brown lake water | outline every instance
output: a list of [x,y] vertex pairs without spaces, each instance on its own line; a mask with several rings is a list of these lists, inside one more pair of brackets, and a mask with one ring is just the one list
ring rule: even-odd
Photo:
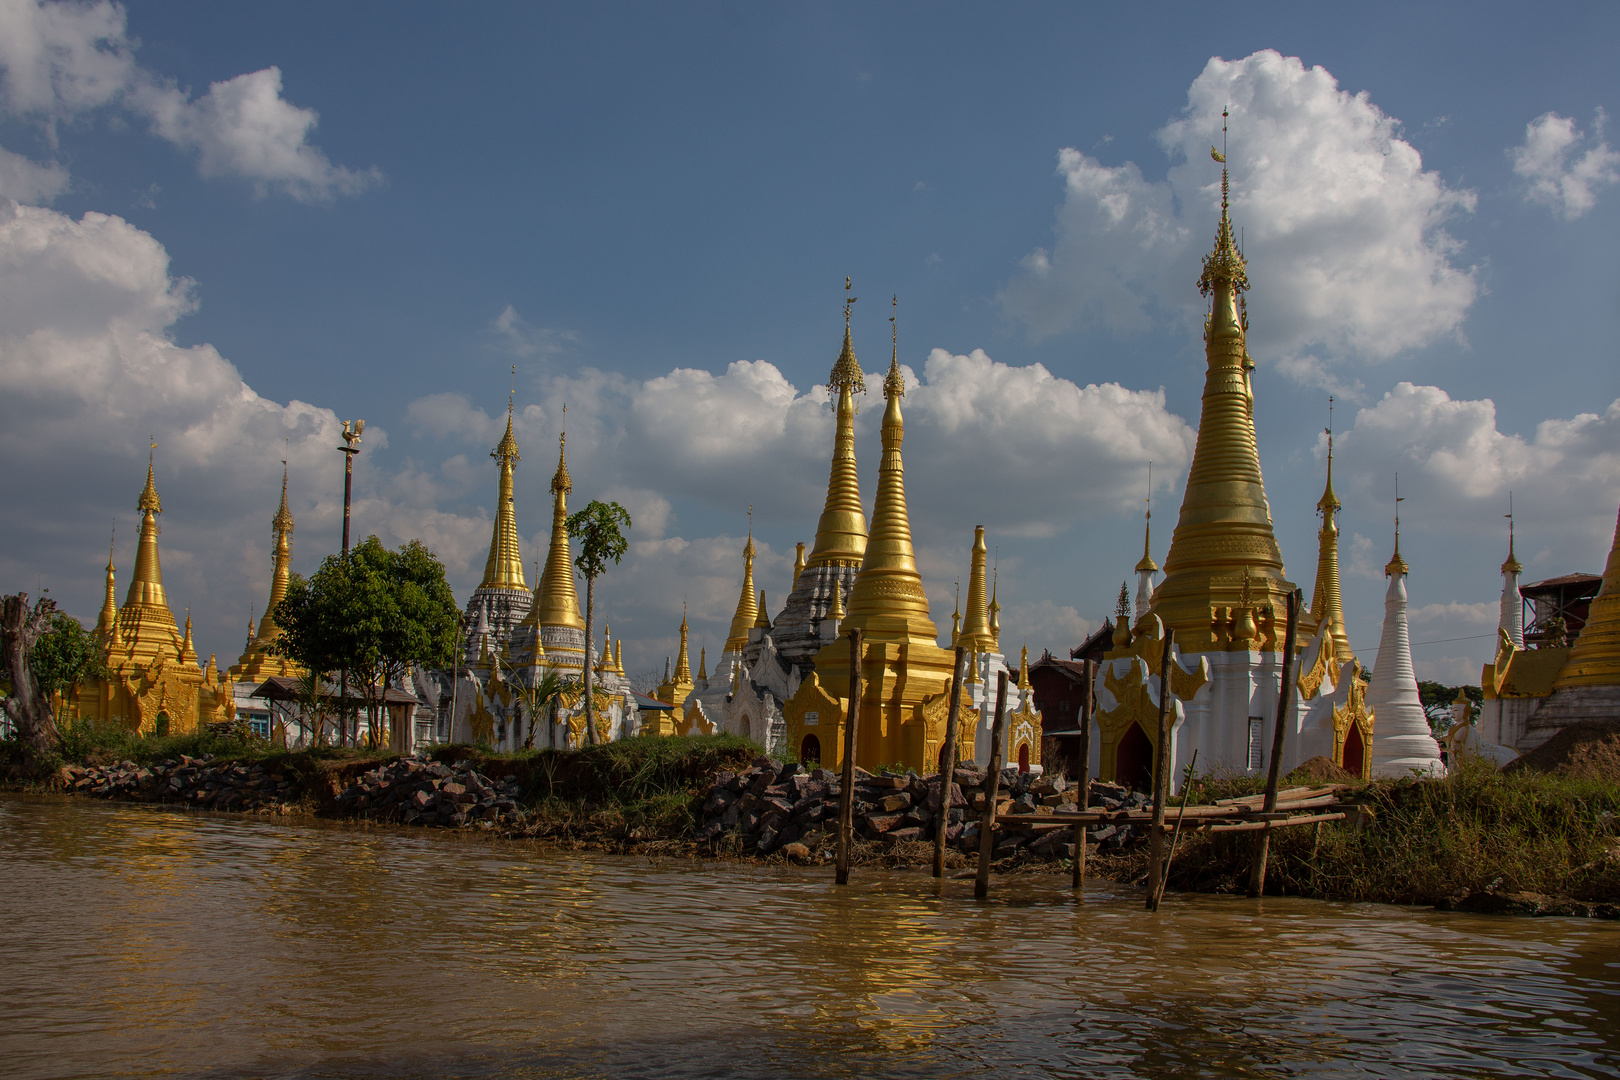
[[1099,882],[1078,904],[1059,875],[997,882],[990,903],[975,903],[969,881],[939,886],[924,875],[856,870],[852,887],[835,888],[830,870],[797,871],[585,855],[436,834],[304,824],[57,799],[0,798],[0,1076],[378,1077],[1612,1077],[1620,1073],[1620,923],[1475,917],[1382,906],[1170,895],[1156,917],[1143,912],[1139,890]]

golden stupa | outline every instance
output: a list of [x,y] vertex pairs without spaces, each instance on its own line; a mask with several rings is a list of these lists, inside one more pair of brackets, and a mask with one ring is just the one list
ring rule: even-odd
[[[814,671],[783,708],[789,748],[801,758],[836,768],[842,760],[842,741],[848,706],[851,651],[847,632],[858,627],[862,632],[862,687],[854,760],[866,768],[899,761],[920,771],[935,770],[943,736],[953,653],[939,647],[913,550],[905,492],[903,456],[904,421],[900,403],[906,389],[898,361],[897,340],[884,386],[886,408],[882,424],[883,456],[869,535],[837,637],[814,655]],[[848,455],[853,478],[853,446]]]
[[[1286,599],[1296,587],[1287,580],[1269,509],[1256,444],[1252,374],[1255,365],[1246,348],[1247,323],[1242,294],[1249,288],[1244,257],[1236,247],[1230,216],[1227,172],[1223,167],[1221,213],[1214,248],[1204,261],[1198,289],[1213,302],[1204,329],[1207,369],[1197,441],[1178,520],[1164,568],[1165,577],[1153,592],[1151,611],[1174,631],[1181,651],[1280,651]],[[1315,618],[1302,618],[1299,639],[1308,641],[1315,628]]]
[[275,618],[276,607],[285,597],[290,579],[291,545],[295,522],[288,506],[286,462],[284,471],[280,505],[272,523],[274,569],[269,599],[256,631],[236,663],[229,671],[231,681],[258,684],[270,676],[298,677],[303,669],[292,660],[275,654],[272,646],[284,633]]
[[107,571],[108,596],[98,623],[101,653],[108,670],[105,678],[82,683],[73,702],[78,715],[87,719],[117,722],[145,735],[186,734],[206,723],[233,719],[236,709],[230,680],[221,681],[211,659],[207,672],[198,666],[191,642],[189,614],[183,635],[168,604],[162,577],[157,518],[163,508],[155,483],[155,463],[149,456],[148,477],[137,502],[141,523],[134,574],[123,606],[113,615],[108,606],[115,593],[115,573],[110,556]]
[[510,402],[504,436],[490,455],[499,463],[498,509],[485,569],[479,588],[528,591],[524,574],[515,515],[514,489],[514,471],[520,455],[513,429],[513,410]]

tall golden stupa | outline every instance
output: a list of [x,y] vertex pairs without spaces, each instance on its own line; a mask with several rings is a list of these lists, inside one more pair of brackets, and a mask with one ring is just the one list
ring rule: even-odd
[[295,522],[288,506],[288,481],[285,461],[284,470],[280,506],[272,521],[274,567],[270,595],[256,631],[236,663],[229,669],[229,677],[234,682],[256,686],[269,676],[296,677],[302,673],[299,665],[289,659],[276,655],[272,647],[284,632],[275,619],[276,606],[285,598],[291,575],[291,544]]
[[107,677],[80,684],[74,703],[78,715],[87,719],[117,722],[143,734],[183,734],[197,730],[200,724],[233,718],[235,707],[231,684],[221,680],[211,657],[207,671],[199,666],[191,642],[189,614],[183,636],[169,606],[162,578],[157,519],[163,509],[155,481],[155,464],[150,456],[147,478],[137,504],[141,521],[135,569],[123,606],[114,614],[109,609],[116,585],[111,557],[107,569],[108,597],[97,626]]
[[[937,633],[915,561],[904,484],[902,399],[905,390],[896,345],[884,386],[886,408],[882,423],[883,454],[870,532],[837,636],[814,655],[814,670],[783,707],[787,744],[803,760],[817,760],[830,767],[841,763],[843,731],[847,715],[851,659],[847,631],[858,627],[862,632],[862,684],[855,758],[865,768],[898,761],[921,771],[935,770],[942,742],[953,653],[937,646]],[[817,565],[813,554],[806,571]]]
[[[1286,600],[1296,586],[1286,578],[1260,468],[1254,422],[1253,362],[1246,347],[1247,323],[1243,295],[1249,288],[1245,259],[1236,246],[1230,217],[1227,170],[1223,167],[1221,213],[1214,248],[1204,259],[1198,290],[1213,301],[1204,329],[1207,367],[1198,437],[1179,516],[1164,567],[1164,578],[1153,592],[1151,611],[1173,629],[1182,651],[1280,651]],[[1301,639],[1314,632],[1314,620],[1308,632],[1301,623]]]
[[[1211,302],[1204,328],[1206,372],[1197,442],[1162,579],[1133,630],[1121,625],[1099,673],[1097,692],[1101,776],[1140,782],[1162,749],[1168,749],[1173,776],[1198,752],[1201,767],[1257,771],[1265,767],[1271,727],[1281,687],[1287,599],[1296,589],[1286,576],[1261,473],[1254,419],[1253,361],[1248,352],[1244,295],[1249,287],[1246,262],[1234,239],[1225,155],[1211,149],[1222,168],[1220,216],[1212,251],[1204,257],[1198,288]],[[1313,640],[1319,620],[1338,608],[1335,498],[1330,481],[1318,507],[1325,516],[1316,604],[1300,613],[1295,650]],[[1178,659],[1169,690],[1176,702],[1171,747],[1157,746],[1158,659],[1163,653],[1162,629],[1173,630]],[[1290,728],[1299,733],[1308,708],[1296,697]],[[1287,750],[1294,761],[1301,750],[1297,736]]]
[[835,409],[835,433],[827,492],[811,553],[796,570],[793,585],[784,607],[773,624],[772,640],[784,663],[809,667],[823,643],[822,625],[836,600],[847,607],[854,579],[863,564],[869,538],[858,480],[854,425],[856,413],[855,396],[866,392],[864,376],[853,349],[850,325],[851,308],[858,299],[849,294],[851,285],[846,277],[845,326],[842,347],[829,375],[827,389]]

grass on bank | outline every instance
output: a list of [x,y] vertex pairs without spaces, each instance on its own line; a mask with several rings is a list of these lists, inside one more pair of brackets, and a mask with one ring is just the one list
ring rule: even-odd
[[[1620,784],[1603,779],[1577,779],[1526,770],[1503,772],[1478,759],[1463,763],[1443,779],[1380,780],[1360,787],[1346,796],[1368,810],[1364,824],[1338,823],[1273,831],[1266,891],[1346,901],[1428,904],[1469,891],[1532,892],[1590,902],[1620,901]],[[1245,890],[1254,834],[1185,834],[1171,870],[1172,888],[1222,892]],[[1196,783],[1193,802],[1263,791],[1263,783],[1214,778]]]

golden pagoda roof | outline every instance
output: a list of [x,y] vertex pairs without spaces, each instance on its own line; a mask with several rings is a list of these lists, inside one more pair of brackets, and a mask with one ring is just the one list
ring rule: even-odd
[[583,630],[584,624],[579,605],[567,529],[567,494],[573,489],[566,467],[566,432],[559,435],[559,462],[550,487],[553,494],[553,520],[550,544],[541,576],[536,588],[530,621],[543,626],[559,626]]
[[871,527],[861,568],[852,586],[842,630],[860,627],[868,640],[910,640],[936,647],[937,630],[929,614],[928,604],[917,567],[911,537],[904,484],[903,446],[904,421],[900,403],[904,390],[896,353],[884,384],[887,403],[882,425],[883,453]]
[[119,634],[121,647],[128,658],[143,663],[150,663],[161,657],[179,659],[183,646],[180,629],[168,604],[162,578],[158,538],[160,531],[156,518],[162,511],[161,501],[155,485],[153,461],[149,459],[148,475],[137,505],[141,513],[141,523],[135,567],[124,604],[119,612]]
[[105,642],[109,635],[116,633],[118,608],[116,598],[116,577],[114,563],[114,555],[116,540],[115,533],[109,546],[109,559],[106,569],[104,604],[99,614],[95,630],[100,639]]
[[[850,306],[856,299],[850,296],[845,303],[846,324],[843,348],[829,378],[828,392],[835,402],[836,423],[833,455],[825,504],[818,523],[814,544],[806,566],[832,565],[859,566],[864,555],[868,532],[859,486],[854,440],[854,394],[865,392],[864,379],[852,349],[849,325]],[[846,278],[846,293],[850,285]]]
[[[1280,549],[1276,541],[1257,450],[1253,412],[1252,361],[1246,347],[1247,326],[1242,297],[1249,286],[1244,258],[1236,247],[1230,217],[1228,176],[1223,168],[1221,214],[1213,250],[1205,257],[1198,287],[1212,302],[1205,325],[1206,371],[1197,441],[1178,520],[1164,567],[1165,576],[1154,592],[1152,611],[1177,632],[1177,640],[1188,653],[1213,648],[1280,648],[1280,642],[1268,638],[1256,643],[1235,633],[1254,625],[1254,607],[1282,612],[1295,585],[1286,580]],[[1234,619],[1234,636],[1229,638],[1217,631],[1227,618]]]
[[514,469],[521,456],[514,436],[512,407],[510,403],[504,436],[490,455],[499,463],[498,503],[485,570],[479,588],[527,590],[522,562],[519,537],[515,517],[514,484]]
[[1620,517],[1617,517],[1616,531],[1607,560],[1599,593],[1591,600],[1586,622],[1570,650],[1569,655],[1554,684],[1555,688],[1602,685],[1620,685]]
[[294,520],[288,504],[288,478],[285,461],[279,508],[272,520],[273,553],[274,567],[270,595],[256,632],[252,634],[242,654],[230,670],[231,677],[236,681],[262,680],[272,675],[297,676],[302,669],[291,660],[271,654],[270,645],[282,635],[282,630],[276,622],[274,615],[277,606],[285,597],[290,581],[291,540],[294,528]]
[[743,550],[744,562],[744,576],[742,586],[724,647],[725,651],[740,651],[748,644],[748,632],[755,624],[759,613],[755,592],[753,565],[756,551],[750,527],[747,541]]
[[680,627],[680,645],[676,665],[674,680],[677,684],[687,685],[691,684],[691,674],[688,649],[689,628],[685,608],[683,604],[683,617]]
[[1338,552],[1338,531],[1334,516],[1341,506],[1332,486],[1332,439],[1330,430],[1327,463],[1327,478],[1324,493],[1316,506],[1323,520],[1319,535],[1319,552],[1316,580],[1309,612],[1317,620],[1318,628],[1328,627],[1333,639],[1333,660],[1339,665],[1352,659],[1345,619],[1343,614]]
[[988,603],[988,561],[984,526],[975,526],[974,538],[970,553],[970,573],[966,614],[953,643],[975,652],[989,652],[994,650],[994,641],[990,629]]
[[756,620],[753,626],[766,630],[771,630],[771,622],[769,618],[765,590],[760,590],[756,607]]
[[1135,571],[1153,573],[1160,569],[1151,556],[1151,509],[1145,511],[1144,526],[1144,545],[1142,558],[1135,567]]
[[1524,568],[1516,557],[1515,549],[1514,525],[1511,510],[1508,516],[1510,527],[1510,542],[1508,555],[1501,567],[1501,574],[1521,574]]

